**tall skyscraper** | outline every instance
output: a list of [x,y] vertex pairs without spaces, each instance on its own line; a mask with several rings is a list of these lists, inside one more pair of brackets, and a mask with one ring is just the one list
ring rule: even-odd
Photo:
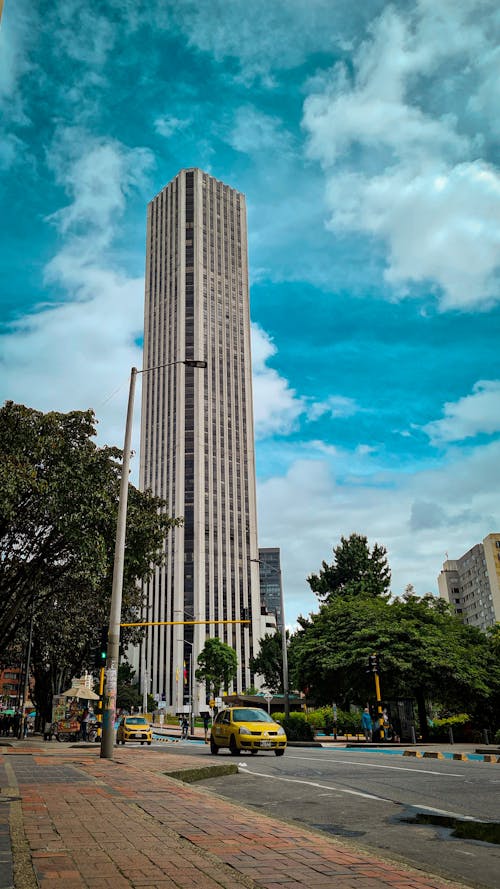
[[282,613],[282,576],[280,560],[280,549],[276,547],[259,548],[259,570],[260,586],[261,604],[265,606],[268,612],[275,615],[277,627],[281,630],[283,618]]
[[[148,585],[148,621],[229,620],[250,619],[250,624],[213,623],[148,628],[144,656],[151,692],[163,697],[167,707],[179,709],[192,688],[195,712],[205,705],[205,688],[193,680],[198,655],[209,636],[216,636],[236,649],[239,667],[233,690],[242,691],[251,684],[249,662],[261,633],[258,565],[250,560],[257,558],[257,535],[247,245],[245,196],[198,169],[182,170],[148,205],[145,303],[144,368],[158,368],[142,376],[140,486],[167,500],[170,515],[184,517],[184,525],[171,531],[166,544],[166,560]],[[193,368],[181,363],[186,359],[207,361],[207,369]]]

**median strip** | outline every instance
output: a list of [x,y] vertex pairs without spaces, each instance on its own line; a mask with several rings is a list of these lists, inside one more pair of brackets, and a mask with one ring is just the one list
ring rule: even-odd
[[237,764],[229,763],[227,764],[213,765],[177,770],[170,770],[164,773],[167,777],[182,781],[185,783],[192,783],[210,778],[238,774],[238,768]]

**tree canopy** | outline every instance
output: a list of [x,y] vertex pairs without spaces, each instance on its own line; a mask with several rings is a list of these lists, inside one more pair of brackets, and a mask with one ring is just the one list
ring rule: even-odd
[[379,655],[382,695],[385,700],[403,697],[415,697],[423,718],[423,699],[430,698],[454,712],[465,709],[471,712],[478,708],[485,712],[492,689],[500,680],[492,646],[486,634],[475,628],[463,625],[445,602],[430,595],[424,597],[408,596],[390,602],[381,597],[348,595],[343,597],[338,596],[320,607],[319,613],[299,621],[301,629],[291,638],[291,649],[295,683],[301,690],[306,689],[320,703],[335,701],[344,706],[352,702],[364,702],[373,697],[373,677],[366,672],[369,655],[376,651]]
[[238,663],[236,653],[232,647],[215,637],[207,640],[197,659],[198,667],[195,673],[196,679],[200,682],[205,682],[212,697],[217,697],[221,689],[228,690],[229,684],[236,675]]
[[250,659],[250,668],[252,673],[259,674],[264,680],[264,685],[270,692],[283,694],[283,662],[282,639],[281,633],[277,632],[273,634],[266,634],[261,638],[260,643],[259,650],[256,656]]
[[332,601],[335,596],[362,595],[369,597],[388,597],[390,590],[391,574],[387,559],[387,550],[376,542],[370,552],[366,536],[354,533],[348,538],[342,537],[340,544],[333,549],[333,562],[329,566],[324,560],[319,574],[311,574],[307,579],[311,588],[318,596],[320,600],[327,602]]
[[[116,448],[98,447],[93,440],[95,433],[95,418],[92,411],[46,414],[8,401],[0,411],[0,542],[2,557],[0,561],[0,649],[23,635],[32,613],[34,625],[32,659],[37,701],[42,711],[46,710],[51,694],[59,691],[71,681],[71,677],[92,666],[91,649],[98,640],[101,626],[108,621],[112,579],[122,452]],[[123,619],[135,619],[144,597],[140,585],[163,560],[165,538],[170,528],[179,522],[167,515],[165,502],[130,485],[129,490],[123,590]],[[135,637],[129,630],[123,641]]]

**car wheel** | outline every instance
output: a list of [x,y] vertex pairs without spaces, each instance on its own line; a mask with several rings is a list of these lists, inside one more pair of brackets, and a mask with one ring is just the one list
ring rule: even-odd
[[152,742],[151,741],[147,741],[148,746],[150,746]]
[[142,741],[140,742],[141,746],[144,744],[144,741]]
[[276,749],[275,751],[275,755],[278,756],[283,756],[285,752],[285,750],[283,749]]
[[234,756],[239,754],[239,752],[234,735],[231,735],[230,741],[229,744],[230,753]]
[[218,754],[219,750],[218,744],[217,746],[212,738],[210,738],[210,750],[211,754],[215,755]]

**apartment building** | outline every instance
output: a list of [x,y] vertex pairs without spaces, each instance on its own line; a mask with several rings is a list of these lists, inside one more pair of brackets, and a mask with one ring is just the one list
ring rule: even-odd
[[439,595],[450,603],[456,612],[465,623],[485,630],[500,620],[500,533],[491,533],[485,537],[482,543],[476,544],[462,556],[455,560],[446,560],[443,564],[438,580]]

